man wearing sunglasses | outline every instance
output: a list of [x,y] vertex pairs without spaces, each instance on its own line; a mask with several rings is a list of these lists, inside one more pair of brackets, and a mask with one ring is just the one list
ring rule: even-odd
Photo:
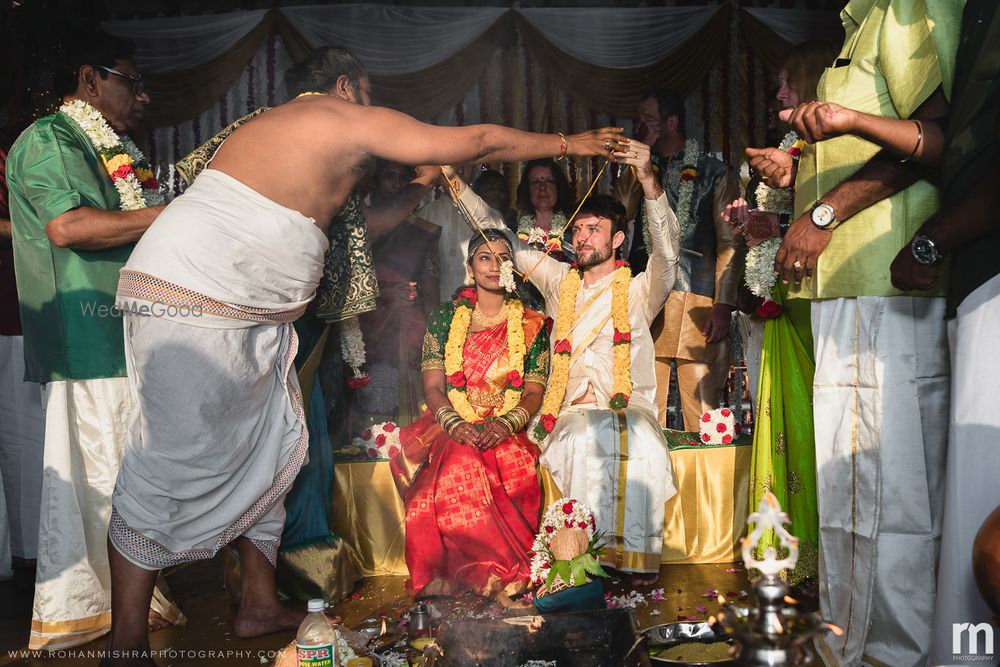
[[[54,73],[54,89],[66,103],[59,112],[38,120],[21,135],[10,152],[7,164],[16,277],[24,334],[25,380],[41,384],[46,419],[37,572],[30,648],[55,650],[83,644],[110,630],[110,573],[105,544],[113,490],[133,405],[128,392],[121,314],[113,308],[119,272],[140,236],[164,207],[153,178],[136,159],[131,168],[136,182],[122,180],[124,157],[103,159],[95,145],[128,147],[122,136],[137,129],[150,100],[132,57],[132,44],[99,32],[80,37],[80,43],[67,45]],[[153,609],[165,620],[179,621],[179,611],[158,595]]]

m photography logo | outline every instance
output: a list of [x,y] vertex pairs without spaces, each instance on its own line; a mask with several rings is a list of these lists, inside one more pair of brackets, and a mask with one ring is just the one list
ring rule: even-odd
[[204,308],[200,305],[185,305],[179,306],[165,304],[161,302],[154,302],[139,304],[132,302],[128,303],[121,307],[117,304],[111,305],[101,303],[82,301],[80,305],[83,317],[114,318],[121,318],[124,312],[145,316],[174,318],[179,317],[202,317]]
[[980,623],[952,623],[952,642],[953,662],[992,662],[994,658],[994,626],[986,622]]

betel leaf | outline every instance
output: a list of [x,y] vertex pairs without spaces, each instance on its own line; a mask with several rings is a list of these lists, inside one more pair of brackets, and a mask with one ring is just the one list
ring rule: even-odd
[[553,563],[552,569],[556,571],[559,577],[568,585],[570,581],[570,562],[565,560],[560,560]]
[[570,567],[573,585],[578,586],[587,582],[586,570],[580,562],[576,559],[570,562]]

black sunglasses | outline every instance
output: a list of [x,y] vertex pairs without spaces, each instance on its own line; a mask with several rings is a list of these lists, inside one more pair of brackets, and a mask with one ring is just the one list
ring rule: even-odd
[[141,76],[127,74],[111,68],[103,66],[95,66],[99,69],[103,70],[108,73],[128,80],[132,89],[133,93],[137,96],[141,95],[146,92],[146,86]]

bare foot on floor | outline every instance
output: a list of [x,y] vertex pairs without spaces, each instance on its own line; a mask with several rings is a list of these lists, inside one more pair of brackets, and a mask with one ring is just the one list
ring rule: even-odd
[[237,636],[245,638],[267,634],[278,631],[297,628],[306,616],[306,611],[299,606],[288,603],[278,603],[263,608],[259,606],[249,609],[242,604],[234,621],[234,632]]
[[157,612],[150,609],[148,617],[148,623],[149,631],[151,632],[162,629],[170,625],[170,622]]
[[635,588],[654,585],[658,583],[659,579],[658,573],[629,573],[629,579],[631,586]]

